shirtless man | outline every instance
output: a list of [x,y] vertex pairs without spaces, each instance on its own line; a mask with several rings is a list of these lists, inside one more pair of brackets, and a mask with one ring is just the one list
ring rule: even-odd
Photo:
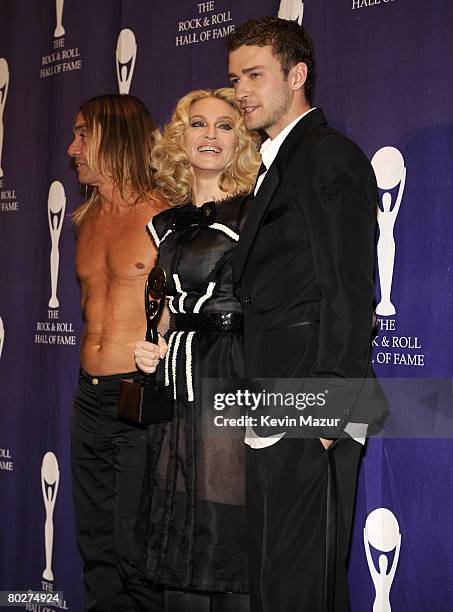
[[74,138],[67,152],[74,160],[80,184],[92,187],[92,195],[75,211],[73,218],[77,234],[76,270],[80,284],[85,325],[81,348],[81,366],[78,389],[74,401],[72,443],[72,467],[77,539],[82,558],[87,595],[86,611],[123,612],[162,610],[162,594],[145,583],[136,569],[139,554],[134,544],[134,530],[146,457],[146,428],[119,421],[116,417],[119,379],[138,376],[134,359],[134,344],[145,336],[144,293],[145,280],[155,261],[156,252],[144,229],[150,218],[169,206],[166,202],[152,193],[153,179],[149,162],[152,145],[152,119],[146,107],[132,95],[109,95],[91,99],[81,106],[73,128]]

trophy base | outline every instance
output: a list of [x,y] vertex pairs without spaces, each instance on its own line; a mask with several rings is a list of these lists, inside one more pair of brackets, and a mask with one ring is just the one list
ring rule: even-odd
[[172,421],[173,416],[173,399],[168,396],[166,391],[163,387],[158,387],[154,381],[150,384],[145,384],[142,379],[125,379],[120,381],[119,392],[118,413],[118,417],[124,419],[145,425],[163,423]]
[[382,316],[392,316],[396,314],[396,310],[394,305],[389,301],[380,301],[376,308],[376,314]]

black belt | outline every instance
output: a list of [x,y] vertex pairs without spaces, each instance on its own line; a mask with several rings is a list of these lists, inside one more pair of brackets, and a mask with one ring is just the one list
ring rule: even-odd
[[118,381],[124,378],[132,378],[138,376],[140,372],[136,371],[131,372],[118,374],[97,376],[93,376],[91,375],[81,368],[80,367],[79,374],[79,380],[88,383],[92,385],[96,385],[107,382]]
[[175,331],[203,331],[207,332],[211,331],[218,332],[243,332],[243,314],[236,312],[214,312],[202,314],[195,313],[181,314],[174,314]]

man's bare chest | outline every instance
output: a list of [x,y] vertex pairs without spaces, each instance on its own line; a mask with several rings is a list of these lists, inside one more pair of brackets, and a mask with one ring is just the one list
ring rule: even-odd
[[156,251],[153,244],[146,231],[144,224],[141,223],[135,226],[128,225],[121,227],[97,227],[83,228],[78,238],[76,260],[76,272],[81,281],[87,281],[101,276],[116,279],[130,279],[147,274],[154,264],[156,256]]

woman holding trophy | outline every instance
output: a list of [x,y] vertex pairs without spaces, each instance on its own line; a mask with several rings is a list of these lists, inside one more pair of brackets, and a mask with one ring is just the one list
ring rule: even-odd
[[138,342],[135,353],[137,366],[147,374],[157,369],[157,378],[174,398],[174,414],[170,422],[150,426],[148,436],[148,470],[138,528],[144,554],[144,568],[148,580],[166,587],[167,612],[180,611],[240,612],[249,610],[245,522],[245,456],[243,439],[202,436],[202,378],[243,378],[243,346],[241,305],[233,293],[231,259],[252,202],[252,191],[260,161],[257,136],[246,131],[232,89],[200,90],[189,93],[179,101],[171,120],[157,136],[152,158],[158,189],[174,206],[155,217],[147,227],[159,251],[158,264],[166,271],[168,308],[160,329],[170,326],[158,348],[147,342]]

